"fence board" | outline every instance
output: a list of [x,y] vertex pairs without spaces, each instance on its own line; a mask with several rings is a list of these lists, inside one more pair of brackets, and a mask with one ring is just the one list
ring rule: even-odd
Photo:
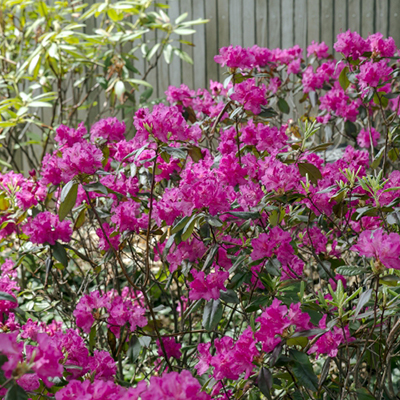
[[309,45],[312,40],[319,42],[320,34],[320,4],[319,0],[308,0],[307,9],[307,45]]
[[395,1],[391,0],[390,3],[389,18],[388,35],[393,37],[399,48],[400,45],[400,31],[399,27],[400,23],[400,1]]
[[229,5],[229,16],[230,38],[230,44],[237,45],[243,45],[243,28],[242,24],[243,20],[242,11],[242,0],[230,0]]
[[256,43],[261,47],[266,47],[267,45],[268,34],[267,33],[267,22],[268,14],[267,1],[263,0],[256,0]]
[[242,0],[243,24],[243,47],[249,47],[253,46],[256,42],[255,37],[255,0]]
[[281,0],[269,0],[268,11],[268,47],[273,49],[281,46]]
[[334,27],[334,16],[332,4],[331,0],[321,0],[321,12],[320,23],[321,29],[320,40],[325,42],[329,47],[331,51],[333,45],[335,36]]
[[375,32],[374,25],[374,0],[363,0],[361,3],[362,10],[361,13],[361,34],[364,38],[365,37]]
[[[169,66],[169,80],[168,84],[176,86],[180,85],[182,81],[181,72],[181,61],[179,57],[174,54],[171,63]],[[177,17],[181,14],[179,0],[170,0],[169,5],[170,3],[169,16],[173,25]],[[178,35],[173,35],[174,42],[171,44],[175,47],[181,48],[180,43],[176,41],[180,39]]]
[[376,9],[375,13],[376,19],[376,24],[375,26],[377,31],[382,33],[385,36],[387,36],[388,26],[389,20],[388,9],[389,1],[387,1],[377,0],[375,4],[376,4]]
[[295,12],[294,25],[295,43],[305,50],[307,45],[307,4],[306,0],[295,0]]
[[[204,24],[200,25],[196,25],[196,33],[193,37],[193,43],[195,44],[194,57],[193,56],[194,64],[194,85],[195,89],[207,86],[206,85],[206,74],[205,65],[206,53],[205,32],[205,28]],[[204,10],[204,2],[195,0],[193,2],[193,14],[196,19],[205,17]]]
[[[217,24],[218,50],[223,47],[226,47],[230,45],[229,32],[229,0],[218,0],[217,5]],[[224,78],[224,69],[218,66],[218,78],[221,82]]]
[[[184,83],[190,88],[194,88],[194,74],[193,65],[189,64],[185,62],[181,62],[182,68],[182,82],[180,83]],[[192,10],[192,4],[191,0],[181,0],[180,5],[180,12],[183,13],[188,12],[187,21],[191,20],[194,18]],[[188,53],[188,54],[193,60],[193,46],[183,45],[181,49]],[[189,36],[186,40],[193,42],[193,36]]]
[[352,31],[356,31],[360,33],[361,11],[361,4],[360,0],[348,0],[348,21],[349,29]]
[[294,42],[294,36],[293,9],[294,3],[293,5],[293,0],[282,0],[282,37],[281,39],[282,47],[285,48],[293,47],[295,43]]
[[217,33],[218,35],[217,16],[217,0],[208,0],[205,4],[205,17],[210,21],[205,25],[206,35],[206,71],[207,87],[210,79],[214,81],[218,80],[219,69],[219,65],[213,61],[214,56],[218,54],[219,49],[218,48]]

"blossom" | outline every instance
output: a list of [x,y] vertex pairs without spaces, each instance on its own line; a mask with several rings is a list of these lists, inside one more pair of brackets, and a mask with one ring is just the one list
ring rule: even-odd
[[88,132],[84,126],[83,122],[81,122],[76,130],[72,128],[68,127],[64,125],[60,125],[56,130],[56,135],[53,139],[58,143],[60,147],[64,146],[71,147],[76,143],[84,141],[83,136]]
[[390,78],[392,72],[392,68],[388,66],[386,60],[381,60],[377,62],[367,62],[363,63],[360,67],[360,73],[356,75],[357,80],[358,79],[361,89],[365,90],[371,87],[377,87],[377,86],[387,82]]
[[348,31],[341,33],[337,35],[337,40],[334,45],[334,49],[338,52],[341,52],[346,58],[352,56],[353,60],[357,60],[363,53],[369,51],[370,49],[369,43],[365,40],[356,32],[351,32],[349,29]]
[[70,241],[72,233],[72,229],[69,221],[65,220],[60,222],[58,216],[53,214],[49,211],[45,211],[36,215],[37,216],[27,221],[29,222],[22,227],[23,231],[29,238],[32,243],[41,244],[47,243],[53,246],[57,240],[68,242]]
[[120,122],[117,118],[109,117],[111,118],[102,119],[97,122],[92,126],[90,131],[91,135],[90,137],[92,142],[94,142],[100,138],[105,139],[110,142],[113,141],[117,142],[123,140],[126,128],[125,126],[125,122]]
[[255,320],[260,323],[260,328],[255,334],[255,338],[262,343],[262,349],[266,352],[270,352],[282,341],[281,337],[288,328],[292,326],[295,328],[295,332],[313,328],[310,322],[310,316],[300,311],[300,303],[295,304],[291,303],[289,310],[286,305],[281,305],[281,301],[275,298],[270,307],[267,307],[260,317]]
[[[175,357],[173,358],[179,359],[182,355],[181,351],[180,350],[182,346],[179,342],[178,344],[173,337],[166,337],[161,339],[167,356],[167,358]],[[160,343],[160,342],[157,338],[157,344],[159,347],[158,352],[159,356],[164,356],[164,352],[162,350]]]
[[356,251],[361,255],[368,257],[373,257],[382,263],[385,267],[389,268],[400,269],[400,262],[399,258],[400,254],[400,235],[396,233],[391,233],[387,234],[381,229],[374,230],[376,231],[366,230],[361,233],[356,244],[351,247],[351,250]]
[[245,49],[240,46],[234,46],[230,45],[229,47],[224,47],[220,49],[220,54],[213,57],[215,62],[221,64],[222,67],[226,65],[230,68],[240,68],[242,69],[251,68],[255,60],[252,53],[246,49]]
[[309,56],[314,55],[319,59],[327,58],[329,54],[328,52],[329,48],[330,47],[325,44],[325,42],[318,43],[312,40],[311,45],[310,44],[307,48],[307,57],[311,57]]
[[107,351],[102,351],[94,350],[94,356],[90,359],[89,364],[89,368],[92,374],[96,374],[95,375],[97,379],[108,380],[112,379],[116,373],[117,369],[116,363],[111,356]]
[[102,166],[103,152],[95,146],[87,142],[76,142],[72,146],[62,150],[62,158],[58,162],[58,167],[60,168],[63,181],[67,182],[71,180],[76,176],[80,174],[92,175]]
[[[371,145],[371,137],[372,139],[372,143],[374,147],[377,145],[377,142],[380,137],[380,133],[377,131],[372,127],[371,127],[370,131],[366,129],[361,129],[361,130],[357,137],[357,142],[359,146],[365,148],[369,148]],[[371,132],[371,136],[370,134],[369,132]]]
[[240,83],[235,85],[235,92],[230,96],[232,100],[238,101],[242,105],[245,110],[249,110],[255,114],[259,114],[261,111],[261,105],[266,105],[267,101],[265,97],[266,92],[266,88],[264,84],[260,87],[255,85],[255,79],[248,79]]
[[205,277],[204,271],[198,271],[194,269],[190,272],[195,279],[189,283],[191,289],[189,293],[189,299],[193,300],[204,299],[208,301],[212,299],[216,300],[220,298],[220,290],[227,291],[223,283],[229,278],[229,272],[220,270],[210,273]]
[[[356,339],[350,337],[349,327],[347,326],[342,329],[336,326],[334,326],[332,331],[327,332],[317,339],[317,341],[312,345],[308,351],[308,354],[312,354],[316,353],[316,359],[321,354],[325,354],[329,357],[336,357],[340,346],[344,342],[348,343]],[[324,315],[319,323],[319,328],[326,330],[326,321],[327,315]]]

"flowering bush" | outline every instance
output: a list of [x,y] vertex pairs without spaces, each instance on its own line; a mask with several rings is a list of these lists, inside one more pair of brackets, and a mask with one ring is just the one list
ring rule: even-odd
[[398,55],[393,39],[374,34],[365,39],[351,31],[340,33],[334,47],[344,57],[336,62],[325,43],[311,43],[304,61],[301,48],[281,49],[227,47],[214,60],[229,69],[224,83],[210,82],[210,90],[169,87],[166,94],[169,103],[137,111],[133,122],[137,133],[131,141],[125,138],[125,124],[113,118],[99,121],[87,131],[84,126],[56,128],[56,149],[45,157],[39,171],[31,171],[29,178],[10,172],[0,176],[1,270],[0,285],[1,329],[0,339],[1,393],[8,399],[213,399],[394,399],[400,395],[399,315],[400,277],[400,221],[399,124]]

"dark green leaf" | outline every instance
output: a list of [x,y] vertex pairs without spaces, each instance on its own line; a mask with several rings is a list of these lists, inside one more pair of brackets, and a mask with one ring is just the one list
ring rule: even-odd
[[354,266],[341,266],[337,268],[336,268],[335,272],[338,274],[345,276],[355,276],[368,272],[368,271],[363,268]]
[[357,389],[356,390],[358,399],[361,400],[376,400],[376,397],[371,394],[368,389],[364,388],[359,388]]
[[314,164],[308,163],[299,163],[298,166],[300,174],[304,177],[308,174],[309,179],[313,184],[317,184],[319,179],[322,179],[322,175],[318,168],[313,165]]
[[357,129],[356,125],[352,122],[348,120],[345,123],[345,131],[348,135],[353,136],[357,133]]
[[197,219],[198,216],[194,214],[185,226],[182,232],[182,233],[181,237],[182,241],[186,241],[191,235],[194,229]]
[[223,312],[223,308],[221,303],[219,299],[217,300],[210,300],[206,305],[204,309],[202,323],[203,327],[209,331],[214,330],[218,325],[222,317]]
[[100,193],[106,195],[108,194],[108,190],[104,185],[99,182],[95,182],[97,183],[93,183],[85,185],[83,187],[86,192],[91,192]]
[[205,270],[211,266],[218,252],[219,247],[218,244],[214,244],[210,250],[204,263],[203,268]]
[[278,107],[281,112],[285,114],[288,114],[290,112],[290,108],[288,104],[285,99],[281,98],[279,98],[278,103]]
[[97,330],[96,325],[93,325],[91,328],[89,336],[89,350],[91,354],[93,354],[93,350],[96,342],[96,334]]
[[203,160],[203,155],[200,148],[195,146],[191,146],[188,150],[188,152],[190,156],[195,163],[199,162],[202,158]]
[[358,301],[353,319],[354,321],[362,309],[370,299],[372,294],[372,289],[370,288],[361,294]]
[[329,356],[325,361],[323,366],[322,369],[319,379],[318,387],[320,388],[324,382],[328,375],[330,369],[330,365],[332,361],[332,360]]
[[27,394],[23,388],[16,384],[15,384],[8,390],[4,398],[4,400],[26,400],[28,399],[28,395]]
[[53,254],[54,258],[66,267],[68,266],[68,257],[65,249],[59,242],[55,242],[55,244],[50,246],[53,251]]
[[129,343],[128,353],[127,354],[129,358],[131,363],[134,363],[137,359],[138,358],[142,347],[140,343],[138,338],[136,336],[132,336]]
[[350,84],[350,82],[347,76],[348,71],[349,73],[348,67],[344,67],[339,76],[339,82],[344,91],[345,90],[346,90]]
[[257,385],[260,390],[268,399],[272,399],[271,395],[271,391],[273,382],[273,378],[271,373],[268,368],[264,367],[262,367],[259,372],[257,379]]
[[58,212],[60,221],[63,221],[64,219],[72,209],[75,205],[77,197],[78,188],[78,184],[70,180],[64,187],[61,193],[60,200],[60,206]]
[[173,157],[177,159],[185,159],[187,155],[187,149],[183,148],[178,148],[170,147],[167,146],[162,148],[162,150],[166,152]]
[[281,341],[274,349],[270,357],[269,362],[270,367],[273,367],[276,363],[280,356],[283,348],[284,341]]
[[191,218],[190,216],[187,216],[183,218],[172,228],[171,233],[175,233],[181,230],[186,226],[188,222]]
[[1,291],[0,294],[0,300],[8,301],[12,302],[17,303],[17,301],[11,294],[4,292]]
[[260,217],[260,213],[258,212],[244,212],[236,211],[238,212],[232,211],[227,212],[227,213],[241,219],[246,219],[244,220],[253,219],[251,220],[259,219]]
[[228,303],[239,304],[240,302],[236,292],[231,289],[227,289],[227,291],[220,291],[220,299],[225,302]]
[[318,381],[317,377],[314,372],[312,365],[308,358],[307,354],[291,349],[290,354],[294,360],[294,364],[292,368],[293,373],[298,380],[300,384],[309,389],[313,391],[318,391]]

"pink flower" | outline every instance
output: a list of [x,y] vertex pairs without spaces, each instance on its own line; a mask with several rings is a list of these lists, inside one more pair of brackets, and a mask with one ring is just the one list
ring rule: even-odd
[[251,111],[255,114],[259,114],[261,111],[261,105],[266,105],[267,101],[265,97],[266,92],[266,88],[264,84],[260,87],[255,85],[255,79],[248,79],[236,85],[235,86],[235,92],[231,95],[231,99],[239,102],[245,108],[243,109]]
[[266,168],[263,175],[261,177],[261,181],[264,185],[266,190],[269,192],[274,191],[279,194],[282,194],[296,188],[299,184],[300,178],[298,167],[294,165],[287,165],[276,159],[269,156],[266,163]]
[[198,271],[194,269],[190,272],[193,275],[194,279],[189,285],[191,289],[189,293],[189,300],[197,300],[202,298],[208,301],[212,299],[216,300],[220,298],[220,290],[227,291],[223,283],[229,278],[229,272],[220,270],[213,273],[209,273],[206,277],[204,271]]
[[62,158],[58,162],[58,166],[61,171],[63,181],[68,182],[78,175],[83,174],[92,175],[102,166],[103,152],[95,146],[87,142],[78,142],[73,144],[73,146],[62,150]]
[[307,57],[309,57],[312,55],[314,55],[319,59],[327,58],[329,55],[328,51],[330,47],[326,45],[325,42],[318,43],[312,40],[311,45],[310,44],[307,48]]
[[357,32],[351,32],[349,29],[348,31],[341,33],[337,35],[337,41],[334,45],[334,49],[338,52],[341,52],[346,58],[351,56],[353,60],[357,60],[363,53],[369,51],[370,47],[367,41],[362,38]]
[[[371,140],[369,132],[367,129],[361,129],[361,130],[357,137],[357,142],[359,146],[365,148],[369,148],[371,145]],[[380,133],[377,131],[372,127],[371,126],[371,131],[372,143],[374,147],[377,145],[377,142],[380,137]]]
[[64,242],[69,242],[72,234],[72,229],[69,221],[65,220],[60,223],[58,216],[51,213],[51,212],[46,211],[35,215],[37,216],[27,221],[29,222],[22,227],[23,231],[29,238],[31,242],[38,244],[48,243],[53,246],[58,239]]
[[182,370],[180,374],[173,372],[167,373],[160,377],[152,376],[150,379],[150,384],[147,390],[141,394],[141,400],[170,400],[172,399],[177,400],[211,400],[211,397],[207,394],[201,391],[201,386],[197,379],[193,378],[190,372],[186,370]]
[[81,122],[76,130],[73,129],[64,125],[60,125],[56,130],[56,135],[53,139],[58,143],[60,147],[64,146],[71,147],[76,143],[84,141],[83,136],[88,132],[84,126],[83,122]]
[[[161,339],[168,358],[175,357],[173,358],[179,359],[182,355],[181,351],[180,350],[182,346],[179,342],[178,344],[173,337],[166,337]],[[157,340],[157,345],[159,346],[158,351],[158,355],[160,356],[164,356],[159,340]]]
[[186,107],[190,107],[196,94],[194,90],[190,90],[187,85],[183,84],[181,84],[179,88],[174,86],[169,86],[166,92],[165,93],[167,97],[167,101],[172,104],[175,104],[180,102]]
[[116,363],[111,356],[107,351],[102,351],[94,350],[94,356],[90,359],[89,364],[89,368],[91,373],[95,375],[97,379],[108,380],[112,380],[116,373],[117,369]]
[[109,225],[107,222],[102,225],[107,238],[105,236],[102,229],[98,228],[95,233],[99,236],[99,249],[107,251],[111,248],[110,247],[109,242],[114,249],[118,249],[120,242],[120,234],[113,234],[116,233],[114,228]]
[[92,142],[94,142],[100,138],[105,139],[110,142],[117,142],[123,140],[126,128],[125,126],[125,122],[121,122],[116,118],[109,117],[111,118],[102,119],[97,122],[92,126],[90,131],[91,135],[90,137]]
[[367,40],[370,46],[370,51],[372,51],[373,55],[379,55],[382,57],[393,57],[397,49],[394,39],[390,37],[386,39],[383,39],[383,35],[378,32],[369,36]]
[[261,342],[263,351],[270,353],[281,341],[281,337],[287,328],[295,325],[296,327],[295,331],[300,331],[310,329],[312,328],[309,315],[300,311],[300,303],[295,304],[291,304],[289,311],[286,305],[281,305],[281,301],[275,298],[270,307],[267,307],[260,317],[255,320],[260,323],[260,328],[255,334],[256,339]]
[[393,71],[391,67],[389,67],[386,60],[381,60],[378,62],[366,62],[360,65],[360,73],[356,75],[359,81],[360,87],[364,90],[370,87],[376,87],[385,83],[389,80]]
[[358,239],[357,244],[352,246],[350,250],[356,251],[361,255],[368,257],[373,257],[381,262],[385,267],[389,268],[400,269],[400,262],[399,258],[400,254],[400,235],[396,233],[387,234],[381,229],[374,230],[376,231],[366,230],[361,233]]
[[353,122],[355,121],[359,112],[358,109],[358,105],[356,101],[352,101],[345,93],[341,87],[337,86],[329,91],[323,96],[320,99],[321,104],[320,107],[321,110],[326,110],[329,112],[334,111],[337,115]]
[[234,46],[230,45],[229,47],[224,47],[220,49],[220,54],[213,57],[215,62],[221,64],[222,67],[226,65],[230,68],[236,68],[247,69],[245,68],[251,69],[254,62],[255,61],[253,57],[252,53],[245,49],[240,46]]
[[[356,339],[350,337],[350,333],[347,325],[344,329],[334,326],[333,331],[329,331],[320,337],[311,347],[308,352],[308,354],[316,353],[317,360],[320,354],[326,354],[330,357],[336,357],[338,352],[339,346],[344,342],[348,343]],[[326,321],[327,315],[324,315],[319,323],[319,329],[326,329]]]

